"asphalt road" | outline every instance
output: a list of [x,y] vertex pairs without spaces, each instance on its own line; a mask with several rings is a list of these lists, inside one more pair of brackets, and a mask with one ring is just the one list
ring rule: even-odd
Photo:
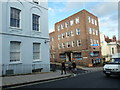
[[120,88],[120,76],[116,76],[106,77],[103,73],[102,71],[97,71],[99,72],[93,72],[85,74],[80,75],[73,77],[68,78],[60,80],[52,81],[53,82],[40,83],[33,85],[22,87],[20,88]]

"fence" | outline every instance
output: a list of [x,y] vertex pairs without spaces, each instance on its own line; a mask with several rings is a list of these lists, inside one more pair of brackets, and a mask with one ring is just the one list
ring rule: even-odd
[[10,75],[22,74],[26,74],[36,72],[49,72],[50,70],[50,64],[16,64],[4,65],[5,64],[1,65],[0,66],[2,69],[1,68],[2,71],[0,75],[0,76],[3,75],[3,76]]

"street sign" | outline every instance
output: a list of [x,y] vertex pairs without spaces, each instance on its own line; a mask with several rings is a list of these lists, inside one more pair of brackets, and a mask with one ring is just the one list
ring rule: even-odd
[[91,46],[99,46],[99,44],[91,44]]

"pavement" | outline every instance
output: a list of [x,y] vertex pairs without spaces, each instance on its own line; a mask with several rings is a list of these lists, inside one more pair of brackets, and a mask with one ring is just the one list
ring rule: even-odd
[[[66,75],[62,74],[64,75],[61,75],[60,70],[55,71],[57,72],[45,72],[47,73],[43,72],[45,73],[42,72],[33,74],[25,75],[11,76],[0,77],[1,79],[2,77],[2,84],[0,84],[0,89],[2,86],[3,89],[6,88],[17,86],[28,84],[33,83],[42,82],[52,80],[66,78],[71,76],[71,74],[67,73]],[[76,67],[84,70],[85,70],[89,72],[98,71],[102,70],[102,67],[94,67],[88,68],[90,67],[84,67],[78,66]]]

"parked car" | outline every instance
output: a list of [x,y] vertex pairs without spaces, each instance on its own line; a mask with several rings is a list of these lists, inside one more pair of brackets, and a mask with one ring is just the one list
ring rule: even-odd
[[112,58],[112,62],[105,63],[104,68],[103,66],[103,71],[106,76],[115,75],[120,75],[120,53],[117,53],[113,55],[112,56],[111,60]]

